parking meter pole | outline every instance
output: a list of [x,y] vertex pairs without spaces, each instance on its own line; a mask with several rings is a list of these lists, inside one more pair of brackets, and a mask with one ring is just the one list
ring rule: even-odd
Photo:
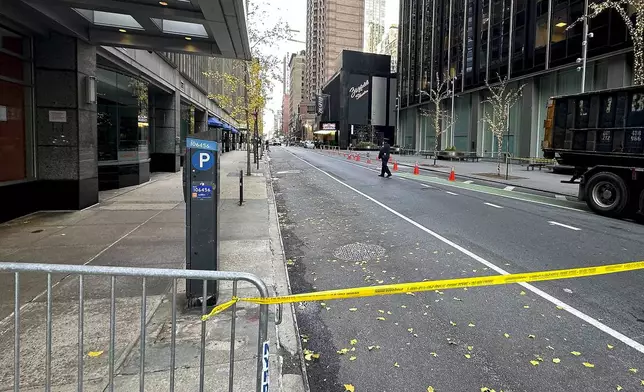
[[[185,177],[186,205],[186,269],[205,270],[218,270],[218,215],[219,193],[219,146],[216,141],[197,138],[186,138],[186,153],[184,170],[188,170]],[[186,280],[186,294],[190,305],[194,306],[205,300],[209,305],[216,303],[217,293],[217,281],[209,281],[207,289],[208,298],[201,299],[203,295],[203,280]],[[209,132],[204,132],[203,138],[210,138]]]
[[243,202],[243,170],[240,170],[240,176],[239,180],[240,192],[239,205],[242,206]]

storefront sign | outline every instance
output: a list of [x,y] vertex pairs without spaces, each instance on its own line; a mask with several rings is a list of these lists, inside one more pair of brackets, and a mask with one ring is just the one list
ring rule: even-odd
[[338,129],[338,123],[336,122],[321,122],[319,128],[320,130],[331,131],[337,131]]
[[49,122],[56,123],[66,123],[67,121],[67,115],[66,111],[55,111],[51,110],[48,112],[49,116]]
[[350,88],[349,92],[352,99],[359,100],[369,92],[369,80],[367,79],[362,84]]

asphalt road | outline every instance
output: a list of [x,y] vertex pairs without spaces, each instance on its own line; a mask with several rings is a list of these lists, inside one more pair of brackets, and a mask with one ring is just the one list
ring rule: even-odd
[[[630,272],[611,275],[538,283],[526,286],[514,285],[426,293],[301,304],[295,306],[304,348],[321,355],[306,362],[312,391],[346,391],[344,384],[352,384],[356,391],[449,391],[579,391],[644,391],[644,272]],[[626,221],[607,219],[582,210],[574,203],[544,201],[525,194],[509,198],[485,187],[451,184],[436,178],[421,182],[406,173],[383,180],[370,168],[300,148],[274,148],[271,152],[271,168],[293,293],[370,285],[590,266],[644,259],[644,226]]]

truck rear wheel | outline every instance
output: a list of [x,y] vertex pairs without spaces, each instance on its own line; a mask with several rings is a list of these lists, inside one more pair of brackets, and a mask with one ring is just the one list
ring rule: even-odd
[[623,212],[628,203],[628,191],[625,183],[622,178],[615,174],[610,172],[601,172],[592,176],[588,181],[586,188],[586,201],[590,209],[599,214],[610,217],[619,217]]

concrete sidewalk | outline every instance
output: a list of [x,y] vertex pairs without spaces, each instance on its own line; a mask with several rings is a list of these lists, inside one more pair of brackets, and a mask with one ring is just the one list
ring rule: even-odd
[[[505,180],[506,164],[501,164],[501,177],[496,176],[497,170],[497,161],[488,161],[470,162],[437,160],[437,166],[433,166],[434,160],[425,158],[421,156],[408,156],[392,155],[394,159],[401,165],[412,166],[417,163],[421,170],[431,171],[448,175],[453,166],[457,177],[502,184],[514,187],[546,192],[557,195],[572,196],[576,197],[578,192],[578,185],[561,183],[562,180],[569,180],[572,176],[568,174],[556,174],[545,168],[532,170],[527,170],[525,165],[509,164],[509,179]],[[369,153],[371,158],[375,159],[378,154],[377,150]],[[359,153],[363,159],[368,155],[366,151],[353,152]]]
[[[185,206],[183,202],[181,173],[154,175],[151,182],[134,187],[101,193],[100,204],[78,212],[41,212],[0,225],[0,262],[5,261],[169,268],[185,268]],[[286,294],[288,285],[276,211],[267,167],[261,162],[259,172],[245,178],[245,204],[239,207],[239,168],[245,168],[245,151],[232,151],[221,156],[221,191],[222,205],[220,217],[221,270],[251,272],[261,277],[273,293]],[[53,391],[76,391],[77,373],[78,277],[53,276]],[[21,274],[21,390],[42,390],[44,381],[45,301],[46,275]],[[84,357],[84,391],[104,391],[107,385],[109,334],[109,278],[87,278],[85,280],[84,333],[84,352],[104,352],[97,357]],[[117,284],[116,391],[139,390],[140,279],[117,278]],[[147,288],[146,391],[169,390],[171,304],[168,297],[169,280],[149,279]],[[290,308],[285,307],[283,323],[277,327],[274,322],[275,306],[270,311],[269,337],[271,342],[271,390],[305,391],[296,324]],[[199,310],[186,310],[182,282],[180,285],[176,356],[176,391],[195,391],[198,385],[201,323]],[[236,321],[235,391],[253,391],[255,383],[258,307],[239,304]],[[227,391],[230,337],[230,312],[225,312],[207,322],[206,347],[206,391]],[[0,273],[0,391],[13,389],[13,275]],[[220,301],[229,300],[231,285],[221,284]],[[257,293],[247,285],[240,284],[240,296]]]

